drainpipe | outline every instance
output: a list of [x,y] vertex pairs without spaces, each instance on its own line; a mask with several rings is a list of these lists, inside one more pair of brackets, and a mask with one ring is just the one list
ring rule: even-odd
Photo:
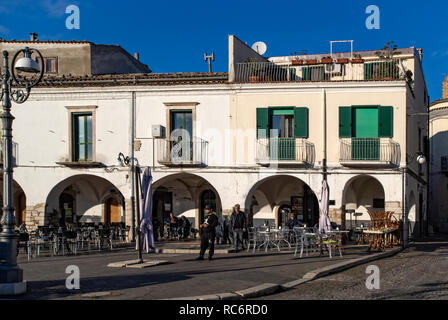
[[131,165],[130,169],[131,185],[131,201],[132,223],[132,241],[135,241],[136,234],[135,223],[136,212],[135,201],[135,167],[134,152],[135,130],[135,91],[131,91],[130,120],[130,146],[129,144],[130,151]]

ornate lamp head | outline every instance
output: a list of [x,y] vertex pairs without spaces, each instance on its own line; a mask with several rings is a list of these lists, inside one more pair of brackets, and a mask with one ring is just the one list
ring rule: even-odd
[[[38,84],[42,79],[44,72],[44,61],[40,52],[35,49],[26,47],[26,48],[19,50],[14,56],[11,63],[12,67],[11,69],[12,83],[13,86],[22,87],[24,89],[19,89],[11,90],[11,99],[17,103],[22,103],[26,101],[30,93],[30,89]],[[37,62],[40,61],[40,64]]]

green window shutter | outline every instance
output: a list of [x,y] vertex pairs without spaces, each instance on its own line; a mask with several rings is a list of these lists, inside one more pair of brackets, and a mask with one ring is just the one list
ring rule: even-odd
[[302,80],[311,80],[310,73],[310,68],[308,67],[302,67]]
[[380,106],[379,109],[379,137],[393,137],[393,107],[391,106]]
[[347,138],[352,137],[352,107],[342,106],[340,107],[339,108],[339,137],[342,138]]
[[308,116],[309,112],[307,107],[296,107],[294,110],[295,133],[295,137],[298,138],[308,138]]
[[364,80],[368,80],[372,79],[373,68],[373,64],[369,63],[364,63]]
[[268,108],[257,108],[256,111],[257,128],[257,132],[256,134],[257,138],[267,138],[268,136],[269,119],[268,112]]
[[71,116],[71,121],[72,125],[71,129],[72,138],[71,136],[72,146],[72,157],[71,161],[76,161],[78,157],[78,151],[77,144],[78,146],[77,131],[77,127],[75,114],[72,113]]

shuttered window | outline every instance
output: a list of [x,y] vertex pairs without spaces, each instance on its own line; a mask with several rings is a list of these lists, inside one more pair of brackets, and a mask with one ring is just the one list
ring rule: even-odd
[[268,136],[269,122],[269,115],[268,108],[257,108],[256,113],[257,128],[257,132],[256,134],[257,138],[267,138]]
[[[378,109],[378,137],[386,137],[393,138],[393,106],[376,106]],[[352,137],[354,133],[353,126],[353,118],[352,120],[353,108],[350,106],[340,106],[339,109],[339,138],[347,138]]]
[[379,137],[393,137],[393,107],[391,106],[383,106],[379,107]]
[[345,138],[352,137],[352,108],[349,106],[341,106],[343,107],[339,107],[339,137],[341,138]]
[[270,133],[269,131],[270,127],[270,117],[282,115],[284,116],[289,115],[294,115],[294,121],[293,123],[294,127],[294,138],[308,138],[309,134],[309,112],[307,107],[287,107],[287,109],[283,109],[278,107],[272,107],[270,108],[257,108],[256,116],[257,118],[257,138],[265,138],[269,137]]
[[321,81],[325,79],[325,70],[324,66],[303,66],[302,69],[302,80],[315,81]]
[[309,128],[308,121],[308,108],[304,107],[296,107],[294,110],[295,133],[295,137],[298,138],[308,138],[309,131],[308,126]]

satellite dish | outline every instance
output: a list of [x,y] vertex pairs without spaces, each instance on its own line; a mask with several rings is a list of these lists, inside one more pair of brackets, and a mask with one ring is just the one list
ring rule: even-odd
[[267,50],[267,46],[264,42],[260,41],[256,41],[252,46],[252,49],[258,53],[260,55],[261,55],[265,54]]

